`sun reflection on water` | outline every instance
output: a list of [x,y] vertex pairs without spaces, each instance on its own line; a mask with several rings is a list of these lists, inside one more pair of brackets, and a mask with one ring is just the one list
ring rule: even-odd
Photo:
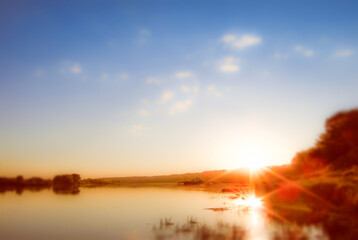
[[236,200],[235,199],[235,204],[238,206],[248,207],[252,209],[257,209],[262,208],[263,204],[262,199],[260,198],[255,197],[254,195],[250,195],[249,197],[245,198],[240,198]]

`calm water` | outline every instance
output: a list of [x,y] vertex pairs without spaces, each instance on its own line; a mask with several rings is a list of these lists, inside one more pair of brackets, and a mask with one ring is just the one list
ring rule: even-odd
[[[20,196],[11,191],[0,195],[0,239],[120,239],[193,239],[197,231],[186,233],[178,233],[178,226],[187,222],[188,217],[197,221],[194,225],[207,226],[214,229],[224,225],[230,226],[234,225],[239,227],[244,232],[243,239],[284,239],[287,234],[294,232],[295,236],[303,236],[307,239],[329,239],[319,226],[304,226],[298,227],[292,224],[284,224],[267,217],[264,211],[241,206],[241,201],[230,199],[228,195],[186,190],[153,188],[94,188],[92,189],[82,189],[79,195],[58,195],[49,190],[34,192],[25,191]],[[172,225],[160,227],[160,219],[171,218]],[[229,210],[221,211],[213,211],[205,208],[224,208]]]

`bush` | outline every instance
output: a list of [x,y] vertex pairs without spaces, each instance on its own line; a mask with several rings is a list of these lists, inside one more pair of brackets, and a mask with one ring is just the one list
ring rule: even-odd
[[298,153],[293,160],[292,163],[300,168],[305,172],[312,172],[320,169],[328,165],[332,166],[335,169],[346,169],[358,164],[358,109],[352,109],[354,110],[340,112],[327,119],[325,126],[326,132],[321,135],[314,147],[302,152]]

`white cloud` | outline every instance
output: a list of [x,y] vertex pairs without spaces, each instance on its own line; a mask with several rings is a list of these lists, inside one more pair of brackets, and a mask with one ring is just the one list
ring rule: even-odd
[[277,52],[274,54],[274,58],[278,60],[281,59],[289,59],[290,57],[290,55],[286,53],[287,54],[279,53],[281,52]]
[[144,109],[140,109],[138,112],[139,115],[143,117],[145,117],[149,115],[149,112],[148,111]]
[[191,93],[189,92],[196,93],[197,93],[199,89],[199,88],[195,86],[193,87],[183,85],[182,87],[181,85],[181,89],[180,87],[181,91],[183,91],[185,93]]
[[252,46],[259,44],[263,41],[262,40],[260,37],[248,34],[241,35],[239,38],[238,36],[231,34],[227,34],[222,37],[222,41],[225,43],[230,45],[231,47],[236,48],[241,50],[246,48]]
[[132,128],[134,130],[143,130],[145,127],[142,125],[133,125]]
[[240,67],[235,63],[240,61],[241,60],[232,56],[228,56],[223,59],[223,64],[219,67],[220,71],[225,72],[236,72],[240,70]]
[[180,79],[187,78],[193,76],[192,72],[177,72],[175,75],[175,77]]
[[208,92],[212,95],[216,96],[217,97],[221,97],[222,95],[223,94],[219,91],[217,89],[215,85],[209,85],[207,89],[208,89]]
[[294,47],[295,51],[299,52],[304,55],[304,56],[309,57],[313,56],[315,52],[314,51],[310,49],[306,49],[304,48],[300,45],[297,45]]
[[177,102],[171,107],[169,111],[169,115],[174,115],[181,112],[186,112],[189,107],[193,104],[193,100],[191,99],[187,99],[187,100],[179,102]]
[[78,74],[82,73],[83,70],[80,64],[81,63],[70,61],[72,60],[66,60],[62,61],[58,69],[58,72],[61,74],[74,74],[78,75]]
[[150,77],[146,79],[146,83],[151,84],[155,84],[159,85],[161,82],[161,80],[157,78]]
[[228,63],[239,62],[240,60],[240,59],[230,56],[226,57],[222,60],[226,63]]
[[106,73],[102,73],[101,77],[99,78],[103,81],[106,81],[108,78],[108,74]]
[[244,35],[238,40],[233,42],[232,45],[234,47],[241,49],[243,49],[250,46],[256,45],[261,43],[262,39],[259,37],[254,36],[250,35]]
[[41,69],[37,69],[35,72],[35,76],[38,77],[42,77],[44,75],[45,71],[44,70],[40,68]]
[[172,99],[174,96],[174,92],[170,91],[165,91],[163,92],[161,97],[164,102],[165,102]]
[[126,80],[130,77],[129,74],[125,73],[120,74],[118,76],[119,80]]
[[235,40],[236,36],[231,34],[227,34],[222,37],[222,41],[223,41],[227,43],[231,42]]
[[138,124],[134,125],[132,125],[130,129],[130,131],[131,135],[136,136],[139,132],[151,130],[151,128],[150,127]]
[[232,64],[223,64],[225,65],[221,65],[220,70],[220,71],[225,72],[235,72],[239,71],[240,67],[238,65]]
[[72,73],[77,74],[81,73],[82,71],[82,69],[78,63],[76,63],[72,66],[71,71]]
[[181,86],[181,90],[186,93],[190,92],[190,87],[186,86]]
[[312,50],[307,50],[303,51],[303,54],[308,57],[313,56],[314,55],[314,51]]
[[147,36],[151,35],[151,31],[147,29],[143,28],[139,30],[139,34],[143,36]]
[[297,51],[302,51],[303,49],[301,45],[297,45],[293,48]]
[[143,28],[138,30],[140,31],[138,32],[139,34],[138,43],[142,45],[146,44],[151,34],[151,31],[147,29]]
[[352,49],[348,49],[344,50],[339,50],[335,52],[334,56],[337,57],[346,57],[350,56],[354,54],[354,50]]

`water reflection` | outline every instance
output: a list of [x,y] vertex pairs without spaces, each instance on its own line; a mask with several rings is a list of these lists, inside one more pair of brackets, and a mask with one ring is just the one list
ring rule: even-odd
[[[358,233],[358,219],[356,213],[342,213],[323,211],[308,211],[296,209],[284,208],[271,208],[273,209],[266,208],[266,214],[270,221],[275,222],[289,226],[295,226],[295,228],[302,229],[302,231],[310,233],[313,235],[320,235],[324,234],[326,238],[321,239],[357,239]],[[323,230],[318,232],[317,229]]]
[[173,226],[173,224],[169,225],[163,225],[161,219],[159,227],[154,226],[153,230],[155,234],[155,240],[174,239],[193,239],[193,240],[226,239],[239,240],[244,239],[246,233],[244,229],[239,226],[234,226],[236,225],[221,222],[217,222],[217,224],[213,227],[205,224],[201,224],[196,221],[193,221],[191,217],[184,223]]
[[22,195],[24,191],[39,192],[39,191],[51,189],[51,187],[49,186],[25,186],[27,187],[21,186],[0,186],[0,194],[4,194],[7,192],[14,192],[18,195]]
[[[233,199],[234,194],[212,193],[174,189],[146,188],[82,188],[80,194],[74,189],[45,190],[37,192],[24,191],[20,197],[13,191],[0,196],[0,215],[5,217],[0,217],[0,239],[132,239],[269,239],[353,239],[357,234],[357,219],[351,216],[334,215],[322,212],[315,213],[288,209],[273,208],[259,198],[252,199],[249,195]],[[76,197],[63,197],[63,193],[71,194],[75,193]],[[216,209],[226,209],[221,211]]]
[[234,200],[234,202],[238,207],[242,207],[256,209],[263,207],[263,203],[261,198],[255,197],[254,195],[250,195],[246,197],[241,197]]
[[57,194],[65,194],[76,195],[80,193],[80,190],[78,186],[60,186],[62,185],[58,186],[54,185],[53,188],[53,192]]
[[52,186],[54,187],[48,186],[25,186],[27,187],[21,186],[8,186],[4,187],[0,187],[0,194],[4,194],[7,192],[14,192],[18,195],[22,195],[25,191],[35,192],[39,192],[44,190],[48,190],[52,189],[55,194],[67,194],[76,195],[80,193],[80,190],[78,186]]
[[291,239],[318,239],[322,240],[329,239],[328,235],[323,230],[320,226],[307,226],[299,227],[294,225],[272,224],[267,225],[263,218],[256,212],[253,212],[250,217],[250,221],[243,225],[240,225],[233,223],[219,221],[214,225],[210,225],[203,223],[193,222],[189,220],[184,223],[178,223],[162,224],[162,219],[158,226],[153,226],[154,235],[156,240],[175,239],[211,240],[223,240],[230,239],[234,240],[249,239],[253,239],[257,240],[262,239],[282,240]]

